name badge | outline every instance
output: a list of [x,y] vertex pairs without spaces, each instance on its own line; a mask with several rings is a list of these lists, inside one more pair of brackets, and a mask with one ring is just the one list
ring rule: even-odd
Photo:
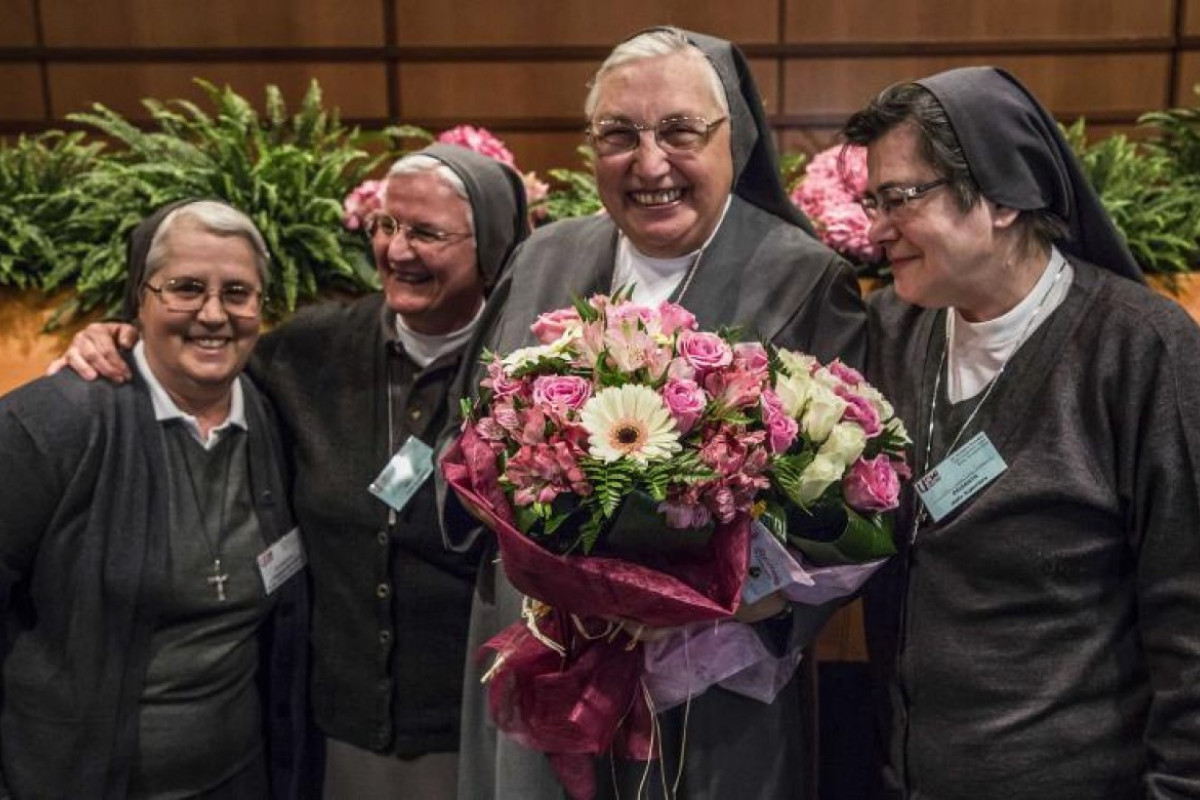
[[305,566],[307,561],[299,533],[299,528],[295,527],[264,551],[257,556],[257,563],[267,596],[272,594]]
[[368,487],[369,491],[397,511],[401,511],[420,487],[433,472],[433,450],[418,438],[410,436],[377,477]]
[[915,488],[926,509],[934,521],[939,521],[1004,472],[1008,467],[984,432],[980,432],[915,482]]

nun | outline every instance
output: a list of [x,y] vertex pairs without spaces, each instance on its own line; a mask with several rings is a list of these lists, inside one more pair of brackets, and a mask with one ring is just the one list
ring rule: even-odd
[[[865,354],[865,313],[851,268],[813,238],[811,227],[788,199],[757,90],[743,54],[728,41],[672,28],[653,28],[617,45],[598,71],[585,104],[588,140],[595,154],[595,176],[606,215],[560,222],[538,230],[516,252],[485,313],[477,348],[501,353],[534,343],[529,327],[540,313],[571,305],[571,299],[633,286],[633,301],[652,305],[668,299],[691,310],[703,330],[739,325],[747,340],[758,339],[857,365]],[[598,796],[635,797],[642,782],[652,798],[668,793],[697,800],[737,797],[792,798],[808,797],[810,742],[801,680],[794,676],[772,704],[714,687],[682,707],[661,714],[662,759],[653,763],[596,761]],[[463,800],[559,798],[565,795],[543,754],[529,750],[497,731],[487,716],[486,687],[480,682],[488,664],[473,660],[466,669],[460,796]],[[809,643],[836,605],[792,609],[779,595],[741,608],[738,619],[781,648],[797,648]],[[472,651],[520,616],[521,599],[492,557],[485,557],[475,598],[471,633]],[[474,542],[473,523],[452,500],[446,506],[446,530],[454,547]],[[475,394],[481,376],[475,369],[462,393]]]
[[886,778],[904,797],[1052,797],[1064,800],[1200,796],[1200,439],[1200,330],[1176,304],[1153,294],[1050,115],[1014,76],[998,68],[978,67],[951,71],[884,90],[843,126],[845,141],[868,147],[868,189],[860,200],[871,221],[870,239],[887,253],[895,285],[870,297],[869,369],[876,386],[894,400],[914,439],[915,478],[898,519],[902,552],[868,585],[866,609],[871,662],[891,698],[880,705],[889,748]]

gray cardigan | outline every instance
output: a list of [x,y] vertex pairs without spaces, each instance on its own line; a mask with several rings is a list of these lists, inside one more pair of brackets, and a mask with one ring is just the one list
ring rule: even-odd
[[[168,520],[165,450],[146,386],[134,369],[134,382],[119,386],[104,382],[86,383],[69,371],[36,381],[0,399],[0,579],[0,611],[4,618],[2,702],[0,713],[0,793],[17,797],[124,798],[130,769],[137,752],[138,705],[157,613],[141,601],[167,578],[166,537],[159,535]],[[264,630],[269,693],[265,723],[271,730],[268,744],[275,797],[297,796],[296,768],[303,764],[305,583],[295,578],[284,587],[273,624]],[[251,491],[263,535],[271,542],[293,527],[286,503],[280,444],[271,411],[245,378]]]
[[[946,519],[923,526],[913,546],[907,546],[867,587],[867,624],[872,663],[891,685],[891,776],[910,797],[1050,797],[1062,799],[1200,797],[1200,415],[1200,330],[1176,305],[1131,282],[1075,260],[1075,280],[1066,299],[1017,353],[962,441],[983,429],[1009,468]],[[924,311],[899,301],[890,289],[871,297],[870,362],[876,385],[894,400],[923,460],[933,386],[945,340],[943,311]],[[946,419],[944,391],[939,404],[932,463],[942,460],[948,439],[978,398],[957,404]],[[896,528],[908,534],[915,505],[910,494]]]

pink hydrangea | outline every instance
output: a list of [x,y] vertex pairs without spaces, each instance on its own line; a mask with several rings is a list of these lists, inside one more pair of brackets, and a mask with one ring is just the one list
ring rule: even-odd
[[838,145],[818,153],[805,165],[805,176],[792,195],[792,200],[812,221],[822,241],[837,252],[856,261],[872,262],[879,258],[880,252],[868,239],[869,222],[857,199],[867,188],[866,148],[858,146],[843,146]]
[[344,211],[342,221],[345,228],[353,231],[360,230],[369,216],[382,208],[386,189],[386,182],[379,180],[366,180],[348,194],[343,201],[343,207]]
[[485,128],[466,125],[459,125],[442,132],[437,138],[438,142],[457,145],[495,159],[508,166],[516,169],[515,157],[502,141]]

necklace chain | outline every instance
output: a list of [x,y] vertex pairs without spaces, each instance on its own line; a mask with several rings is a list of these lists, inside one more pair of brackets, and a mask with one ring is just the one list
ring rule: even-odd
[[186,450],[186,442],[180,449],[194,504],[199,520],[201,534],[212,561],[212,574],[206,577],[206,582],[215,589],[217,601],[222,602],[227,600],[225,585],[230,576],[222,569],[221,546],[225,527],[233,450],[232,446],[223,441],[220,443],[227,451],[225,455],[221,499],[216,536],[210,537],[208,532],[207,516],[201,503],[189,456]]
[[[1004,359],[996,373],[989,381],[983,394],[957,432],[945,452],[953,453],[962,437],[996,387],[1010,362],[1032,333],[1036,321],[1067,267],[1068,261],[1060,256],[1062,260],[1051,284],[1042,295],[1025,325],[1015,347]],[[949,330],[951,309],[947,309],[947,331],[937,369],[930,406],[928,431],[921,475],[929,473],[935,426],[936,412],[943,370],[946,364],[949,347]],[[918,511],[915,515],[910,541],[915,541],[918,530],[929,515],[917,496]]]

